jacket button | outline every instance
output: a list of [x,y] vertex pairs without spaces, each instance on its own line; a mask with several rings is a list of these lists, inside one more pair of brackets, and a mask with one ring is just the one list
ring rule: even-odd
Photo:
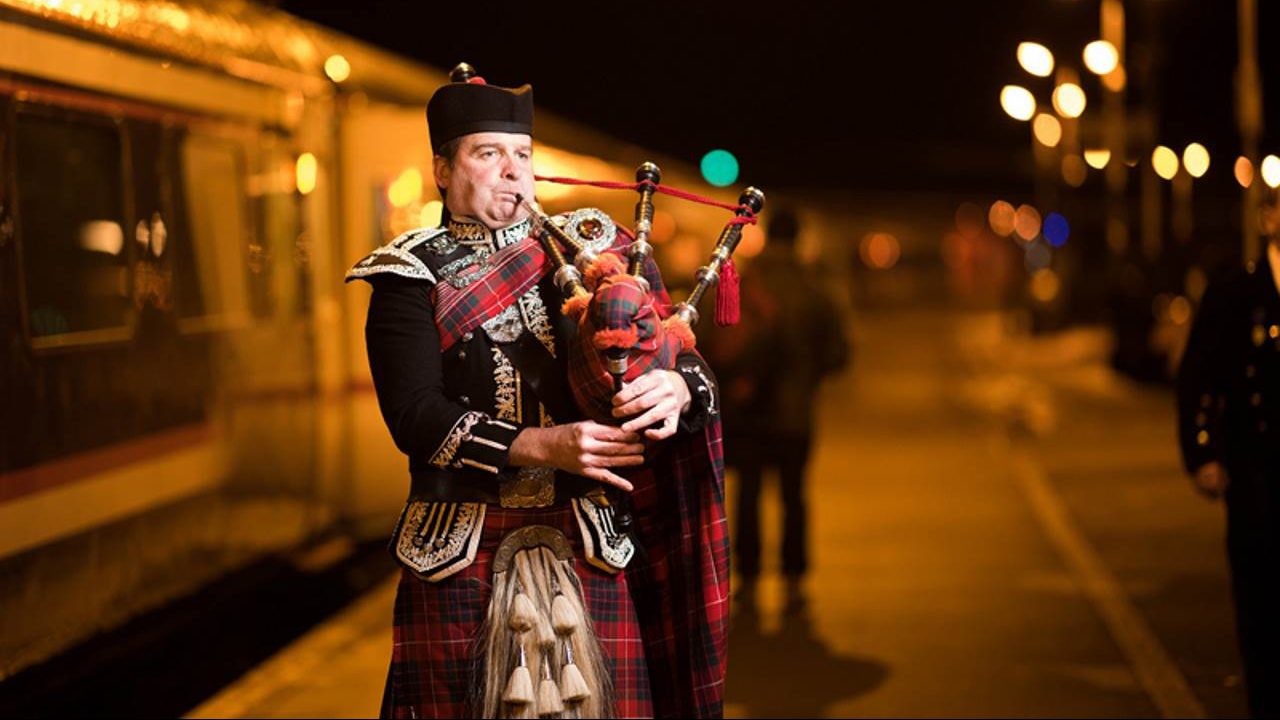
[[465,360],[467,357],[467,353],[465,350],[461,350],[458,354],[458,359],[461,360]]
[[469,397],[465,395],[459,396],[459,402],[465,406],[469,407],[470,403]]
[[474,332],[466,332],[462,337],[463,342],[470,342],[474,336]]

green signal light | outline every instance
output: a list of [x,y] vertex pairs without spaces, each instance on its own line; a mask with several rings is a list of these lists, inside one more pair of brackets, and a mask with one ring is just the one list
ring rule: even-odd
[[739,173],[739,164],[734,154],[722,149],[715,149],[703,156],[700,166],[701,172],[705,180],[712,185],[718,187],[725,187],[731,185],[737,180]]

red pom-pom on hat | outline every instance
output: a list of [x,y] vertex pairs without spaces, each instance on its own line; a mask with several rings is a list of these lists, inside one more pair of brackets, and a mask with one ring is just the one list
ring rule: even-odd
[[474,84],[483,85],[487,84],[483,78],[479,76],[476,76],[471,78],[466,81],[469,84]]

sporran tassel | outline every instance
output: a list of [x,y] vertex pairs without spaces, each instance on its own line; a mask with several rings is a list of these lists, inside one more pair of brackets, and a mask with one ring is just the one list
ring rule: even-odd
[[570,635],[576,630],[579,624],[578,614],[569,601],[562,593],[558,593],[555,597],[552,604],[552,625],[557,635]]
[[564,705],[560,690],[552,676],[552,662],[551,653],[544,653],[542,664],[544,670],[543,677],[538,689],[537,700],[537,707],[538,715],[544,717],[564,712]]
[[513,670],[502,698],[504,702],[514,705],[527,705],[535,701],[531,676],[529,669],[526,664],[523,647],[521,647],[520,662]]
[[573,661],[572,648],[572,643],[566,640],[565,647],[565,653],[566,663],[562,669],[560,687],[562,698],[567,703],[578,703],[591,697],[591,691],[579,668]]
[[515,597],[512,603],[512,608],[508,624],[511,630],[520,633],[533,629],[537,621],[537,613],[532,601],[525,592],[520,592]]

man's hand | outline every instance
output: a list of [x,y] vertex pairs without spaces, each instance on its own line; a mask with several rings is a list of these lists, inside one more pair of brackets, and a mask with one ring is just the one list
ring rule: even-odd
[[1199,492],[1209,498],[1214,499],[1221,498],[1231,483],[1227,472],[1221,463],[1215,461],[1211,461],[1199,467],[1194,473],[1193,482]]
[[607,468],[642,465],[644,461],[644,447],[638,434],[592,421],[583,421],[545,428],[526,428],[517,435],[510,448],[511,465],[522,466],[536,465],[553,467],[628,491],[633,489],[632,484]]
[[690,407],[691,398],[687,384],[677,372],[670,370],[653,370],[642,375],[613,397],[613,417],[632,417],[620,427],[626,432],[634,432],[661,423],[658,427],[644,430],[645,437],[656,440],[668,438],[676,432],[680,415]]

